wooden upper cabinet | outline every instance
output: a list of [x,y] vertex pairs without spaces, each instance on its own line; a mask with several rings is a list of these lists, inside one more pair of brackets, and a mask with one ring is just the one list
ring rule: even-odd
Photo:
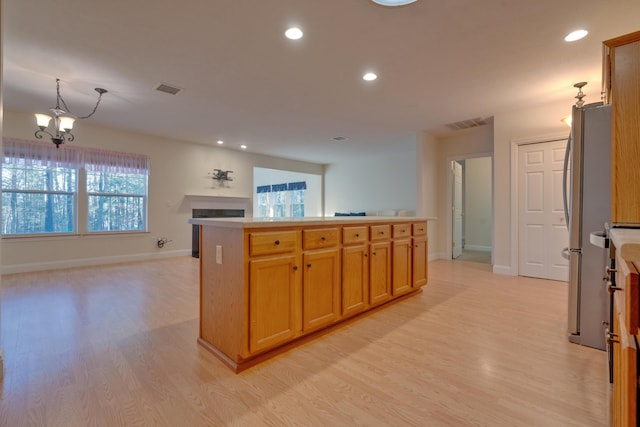
[[612,106],[612,222],[620,225],[629,224],[640,224],[640,155],[640,31],[603,42],[604,44],[603,73],[603,99]]

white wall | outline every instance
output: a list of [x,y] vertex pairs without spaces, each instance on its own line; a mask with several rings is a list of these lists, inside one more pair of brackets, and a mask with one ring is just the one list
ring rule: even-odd
[[[163,138],[94,126],[88,120],[78,122],[74,130],[76,138],[74,145],[93,147],[150,155],[149,198],[149,233],[100,236],[79,236],[35,238],[16,238],[4,239],[2,247],[2,267],[4,273],[85,265],[140,259],[190,253],[191,243],[191,226],[186,222],[191,215],[191,204],[194,199],[184,195],[212,195],[228,197],[246,197],[252,210],[250,202],[253,192],[253,170],[255,166],[321,175],[324,169],[321,165],[276,158]],[[34,124],[32,115],[5,111],[4,120],[4,136],[33,140]],[[215,168],[234,171],[233,181],[226,183],[227,187],[222,188],[207,174]],[[162,250],[156,247],[154,237],[163,236],[171,240]]]
[[307,185],[304,198],[304,208],[306,217],[318,217],[323,215],[322,202],[322,175],[310,174],[257,167],[254,170],[253,197],[253,211],[258,212],[256,187],[264,185],[269,185],[293,182],[298,182],[305,181]]
[[517,266],[516,253],[512,247],[511,176],[511,141],[521,139],[534,138],[538,137],[543,138],[550,135],[568,134],[569,130],[560,120],[571,111],[572,100],[568,100],[544,105],[532,107],[518,111],[511,111],[494,116],[494,251],[493,255],[494,261],[493,272],[505,274],[516,274]]
[[428,221],[428,252],[430,261],[438,258],[439,254],[437,253],[438,241],[438,230],[443,224],[442,219],[437,217],[438,211],[437,199],[438,189],[442,181],[438,176],[438,139],[424,131],[420,136],[417,142],[415,159],[417,174],[416,216],[436,218],[436,220]]
[[415,143],[411,147],[381,155],[369,155],[365,153],[358,159],[336,163],[325,166],[325,202],[324,215],[333,216],[335,212],[366,212],[368,216],[382,210],[405,210],[416,211],[416,194],[417,184]]
[[465,201],[464,208],[465,238],[465,248],[477,250],[491,250],[492,228],[492,157],[480,157],[467,159],[466,158],[464,167],[465,175],[465,187],[464,191]]

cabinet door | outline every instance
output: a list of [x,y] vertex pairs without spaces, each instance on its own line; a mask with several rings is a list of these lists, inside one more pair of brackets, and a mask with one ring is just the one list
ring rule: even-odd
[[303,331],[309,331],[334,322],[339,318],[340,300],[339,252],[335,250],[328,250],[308,253],[303,254],[304,273],[303,278]]
[[612,424],[614,427],[631,426],[636,426],[637,414],[637,355],[637,350],[633,336],[628,334],[624,324],[624,314],[620,308],[621,304],[617,304],[615,307],[616,312],[614,316],[614,338],[613,353],[614,359],[613,366],[613,370],[612,413]]
[[249,296],[249,351],[252,353],[286,342],[296,335],[296,323],[297,277],[298,277],[296,259],[294,255],[250,261]]
[[400,295],[409,291],[412,289],[411,274],[412,256],[411,239],[402,239],[400,240],[394,240],[392,254],[393,259],[392,268],[392,292],[394,296]]
[[362,311],[367,307],[368,301],[369,269],[367,245],[359,245],[361,246],[348,247],[342,248],[342,316],[348,316]]
[[390,242],[382,242],[380,243],[372,243],[370,247],[370,262],[369,301],[371,305],[379,304],[388,300],[391,296],[391,253]]
[[629,223],[636,224],[640,222],[640,169],[638,165],[640,158],[640,127],[637,122],[640,115],[640,60],[640,32],[633,37],[636,41],[617,46],[612,52],[611,86],[612,118],[612,221],[621,224]]
[[416,288],[426,285],[428,280],[428,271],[427,248],[428,241],[426,236],[419,236],[413,238],[413,263],[412,267],[413,277],[413,287]]

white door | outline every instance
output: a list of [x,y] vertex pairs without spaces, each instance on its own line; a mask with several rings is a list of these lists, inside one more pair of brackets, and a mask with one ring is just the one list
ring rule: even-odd
[[458,258],[462,253],[462,214],[463,216],[462,207],[462,165],[456,161],[452,161],[452,172],[454,177],[453,196],[453,207],[452,207],[453,223],[452,258]]
[[560,140],[519,146],[518,151],[518,233],[519,275],[563,281],[568,280],[568,261],[561,256],[562,249],[568,246],[568,232],[564,217],[562,187],[563,162],[567,140]]

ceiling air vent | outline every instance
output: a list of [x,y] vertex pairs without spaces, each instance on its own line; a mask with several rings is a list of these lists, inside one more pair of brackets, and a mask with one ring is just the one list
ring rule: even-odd
[[173,95],[176,95],[182,92],[184,89],[181,88],[176,86],[165,83],[159,83],[155,88],[155,90],[165,93]]
[[487,123],[486,119],[478,118],[466,120],[447,124],[444,126],[452,130],[461,130],[486,125]]

